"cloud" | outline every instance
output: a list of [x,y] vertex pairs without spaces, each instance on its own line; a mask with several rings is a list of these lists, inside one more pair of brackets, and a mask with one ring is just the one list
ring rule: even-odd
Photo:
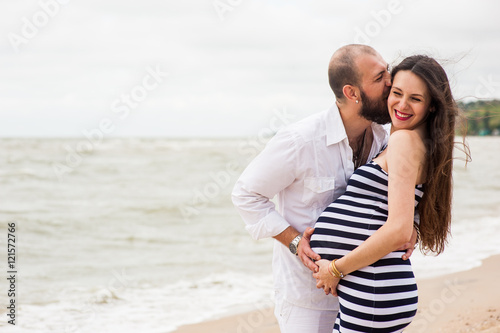
[[[452,79],[456,97],[473,96],[479,91],[491,98],[500,98],[500,92],[494,83],[487,89],[483,87],[492,74],[493,83],[500,81],[500,70],[496,55],[500,50],[500,27],[496,15],[499,5],[492,0],[475,4],[469,1],[395,1],[315,1],[311,3],[295,1],[220,1],[230,7],[221,15],[212,1],[169,2],[153,0],[141,1],[65,1],[43,26],[36,27],[38,32],[15,50],[7,36],[14,33],[21,36],[26,20],[39,24],[43,5],[63,0],[42,0],[27,2],[7,2],[0,5],[0,29],[5,33],[0,42],[0,115],[9,121],[0,125],[0,135],[42,136],[53,135],[76,135],[103,117],[114,116],[110,105],[114,100],[140,83],[147,67],[160,65],[170,76],[133,110],[134,116],[124,121],[113,135],[151,135],[184,136],[252,135],[266,122],[273,109],[286,108],[300,118],[326,108],[334,101],[327,83],[326,70],[330,56],[341,45],[354,42],[366,42],[373,46],[390,62],[403,56],[423,52],[443,60]],[[31,116],[44,126],[20,126],[29,122]]]

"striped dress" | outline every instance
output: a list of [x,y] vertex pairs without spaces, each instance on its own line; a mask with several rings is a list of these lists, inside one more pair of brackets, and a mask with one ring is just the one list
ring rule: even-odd
[[[394,251],[371,265],[351,273],[339,281],[338,290],[340,309],[333,332],[401,332],[413,319],[417,310],[417,287],[410,261],[405,261],[400,258],[405,251]],[[329,260],[340,258],[354,249],[384,224],[388,216],[388,174],[373,161],[357,169],[349,181],[345,193],[326,208],[316,222],[315,231],[311,238],[311,248],[323,258]],[[423,195],[422,185],[417,185],[415,191],[415,208]]]

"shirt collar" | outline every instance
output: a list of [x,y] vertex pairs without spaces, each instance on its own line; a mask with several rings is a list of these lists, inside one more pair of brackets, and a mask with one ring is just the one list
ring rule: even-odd
[[381,125],[376,123],[372,123],[371,127],[373,132],[374,141],[379,147],[380,145],[380,149],[387,143],[389,135],[390,126],[386,125]]
[[[339,110],[335,102],[327,111],[326,124],[326,128],[327,146],[338,143],[347,138],[347,136]],[[374,135],[374,143],[379,150],[387,141],[388,135],[389,137],[388,129],[381,125],[376,123],[372,123],[371,127]]]
[[338,143],[347,138],[347,136],[339,110],[335,102],[327,111],[326,124],[326,132],[327,146]]

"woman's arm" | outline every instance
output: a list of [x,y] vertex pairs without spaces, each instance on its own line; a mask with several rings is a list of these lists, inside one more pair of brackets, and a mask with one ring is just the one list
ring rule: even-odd
[[[335,262],[337,269],[345,275],[371,264],[410,241],[413,231],[415,188],[425,157],[425,148],[419,135],[414,131],[400,130],[393,133],[389,140],[386,157],[389,178],[388,185],[388,220],[376,232],[355,249]],[[335,283],[327,268],[329,262],[317,262],[321,269],[315,276],[319,280],[318,287],[327,287],[331,289]]]

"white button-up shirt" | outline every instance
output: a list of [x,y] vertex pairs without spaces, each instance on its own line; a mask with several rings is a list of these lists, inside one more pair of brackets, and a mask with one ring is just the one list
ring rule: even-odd
[[[247,167],[235,185],[232,195],[233,202],[244,220],[247,230],[255,240],[275,236],[291,226],[303,233],[307,227],[313,227],[318,217],[329,204],[345,192],[347,182],[354,170],[352,159],[352,152],[337,105],[333,105],[330,109],[306,118],[279,131],[269,142],[264,149]],[[338,299],[330,295],[326,296],[323,290],[316,288],[316,282],[310,270],[303,265],[298,257],[292,254],[286,246],[277,241],[274,246],[273,261],[273,273],[277,298],[284,299],[296,305],[312,309],[325,310],[338,309]],[[374,138],[369,157],[373,158],[387,142],[388,132],[380,125],[372,124]],[[271,200],[277,195],[277,209]]]

